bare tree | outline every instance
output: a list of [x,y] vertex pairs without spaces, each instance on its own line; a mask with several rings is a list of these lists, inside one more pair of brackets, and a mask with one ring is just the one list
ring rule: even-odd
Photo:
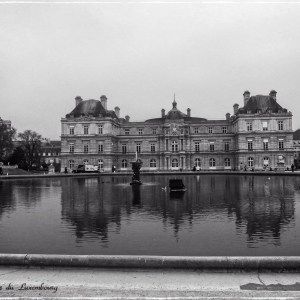
[[38,164],[40,159],[41,146],[41,142],[42,136],[34,131],[29,130],[25,130],[23,133],[19,133],[18,136],[20,147],[21,145],[25,152],[26,163],[31,171],[33,164]]

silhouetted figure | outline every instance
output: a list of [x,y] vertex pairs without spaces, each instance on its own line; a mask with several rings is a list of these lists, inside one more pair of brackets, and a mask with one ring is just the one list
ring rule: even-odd
[[194,166],[192,170],[192,171],[196,171],[196,167]]
[[64,173],[67,174],[68,172],[67,167],[65,167]]
[[294,172],[294,168],[295,168],[294,164],[292,164],[291,167],[292,172]]
[[3,175],[3,170],[1,165],[0,168],[0,175]]

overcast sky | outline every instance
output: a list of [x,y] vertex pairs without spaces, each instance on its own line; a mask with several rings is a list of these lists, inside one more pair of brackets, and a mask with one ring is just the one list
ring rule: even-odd
[[248,89],[252,95],[268,95],[271,89],[276,89],[278,103],[293,113],[293,130],[300,128],[300,108],[299,101],[300,85],[300,3],[235,4],[231,3],[126,3],[33,3],[0,3],[0,98],[1,104],[0,117],[11,120],[18,132],[31,129],[53,140],[60,138],[60,120],[75,107],[75,97],[79,95],[85,100],[99,99],[102,94],[108,97],[108,110],[119,105],[121,118],[128,114],[133,122],[161,116],[161,108],[170,111],[175,92],[178,109],[185,113],[187,108],[191,108],[191,116],[212,119],[224,119],[227,112],[233,113],[233,104],[243,105],[243,92]]

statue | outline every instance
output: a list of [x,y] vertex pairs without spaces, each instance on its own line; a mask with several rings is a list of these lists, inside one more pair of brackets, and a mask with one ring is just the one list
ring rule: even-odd
[[130,185],[141,185],[142,183],[140,179],[140,170],[143,163],[139,158],[138,160],[136,155],[136,161],[131,162],[132,164],[132,172],[133,170],[132,183],[131,181]]

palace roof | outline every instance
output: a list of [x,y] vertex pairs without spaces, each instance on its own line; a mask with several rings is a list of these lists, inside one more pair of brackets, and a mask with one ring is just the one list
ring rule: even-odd
[[260,110],[263,112],[267,112],[265,111],[270,110],[273,112],[278,112],[278,110],[282,110],[283,109],[271,96],[258,95],[254,96],[251,96],[248,101],[246,105],[242,108],[239,109],[245,111],[250,110],[254,112],[258,111],[256,110]]
[[87,116],[92,115],[95,117],[99,117],[100,115],[103,117],[110,117],[117,118],[114,111],[109,111],[104,108],[99,100],[96,100],[92,99],[90,100],[86,100],[82,101],[73,109],[71,113],[66,115],[67,119],[70,115],[74,115],[74,117]]

